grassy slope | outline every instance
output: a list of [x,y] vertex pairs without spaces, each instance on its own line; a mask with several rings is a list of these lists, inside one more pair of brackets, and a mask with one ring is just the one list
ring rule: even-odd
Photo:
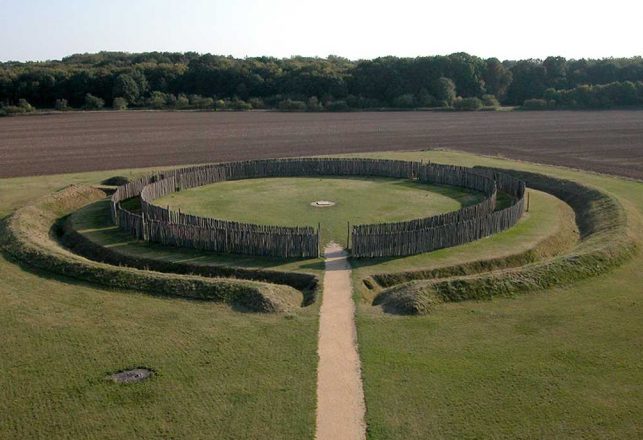
[[[642,278],[643,256],[639,256],[607,275],[581,282],[569,287],[488,302],[467,302],[440,306],[433,315],[422,317],[401,317],[384,315],[373,307],[361,305],[358,312],[358,331],[366,397],[370,438],[637,438],[643,435],[639,417],[643,409],[641,350],[643,346],[642,301]],[[641,238],[641,226],[638,218],[643,212],[643,183],[566,170],[448,152],[425,153],[391,154],[395,158],[422,158],[442,162],[503,166],[544,172],[594,185],[615,195],[627,208],[633,234]]]
[[[414,219],[452,211],[482,200],[482,195],[447,186],[427,185],[402,179],[366,178],[270,178],[223,182],[172,194],[155,201],[162,206],[168,205],[187,213],[243,222],[289,226],[306,225],[315,227],[321,222],[323,244],[333,240],[345,246],[347,234],[347,222],[357,224]],[[315,208],[309,204],[317,200],[330,200],[336,202],[335,206],[327,208]]]
[[[0,319],[3,328],[0,337],[0,438],[309,438],[313,435],[316,379],[317,305],[295,315],[259,315],[236,312],[225,306],[204,302],[159,298],[139,293],[103,289],[70,280],[24,269],[0,255]],[[28,200],[63,187],[70,182],[91,184],[116,173],[112,172],[93,173],[0,180],[0,215],[4,216]],[[120,387],[103,379],[107,373],[139,364],[153,368],[159,372],[151,381]]]

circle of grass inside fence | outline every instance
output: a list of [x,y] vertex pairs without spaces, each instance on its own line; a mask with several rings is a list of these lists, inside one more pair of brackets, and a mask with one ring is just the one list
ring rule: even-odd
[[[204,217],[216,217],[222,220],[256,224],[282,226],[313,225],[320,228],[320,243],[322,247],[331,241],[346,247],[348,226],[365,223],[402,221],[420,217],[450,212],[480,202],[485,196],[481,193],[452,186],[430,185],[407,179],[372,177],[323,177],[279,177],[248,179],[216,183],[169,194],[152,202],[156,205],[166,207],[182,213]],[[336,205],[317,207],[309,202],[317,197],[332,201]]]
[[[215,164],[173,170],[146,177],[119,187],[112,197],[111,215],[115,223],[138,238],[167,245],[193,248],[217,252],[286,257],[314,257],[319,255],[320,243],[320,231],[312,226],[285,227],[242,223],[186,214],[156,205],[153,201],[174,192],[218,182],[263,177],[341,176],[370,176],[404,178],[424,183],[458,186],[482,192],[487,196],[479,203],[448,213],[401,222],[359,225],[347,228],[352,255],[356,257],[372,257],[409,255],[461,244],[487,236],[513,226],[523,214],[525,187],[524,182],[500,173],[454,166],[405,161],[366,159],[301,158],[246,161]],[[121,201],[140,195],[141,207],[140,215],[123,208]],[[499,190],[510,195],[511,203],[506,207],[496,210],[496,197]]]

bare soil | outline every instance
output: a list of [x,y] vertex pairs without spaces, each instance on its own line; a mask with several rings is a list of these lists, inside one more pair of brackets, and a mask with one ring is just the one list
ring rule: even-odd
[[319,357],[317,391],[316,440],[332,440],[336,439],[357,440],[365,438],[365,408],[360,363],[357,347],[357,338],[354,318],[355,308],[352,296],[351,270],[347,260],[347,255],[339,245],[332,243],[324,250],[326,256],[323,294],[320,315],[319,342],[318,351]]
[[283,113],[275,112],[164,112],[142,111],[118,112],[81,112],[0,119],[0,177],[5,177],[195,163],[230,160],[391,150],[412,150],[442,147],[536,162],[566,166],[643,179],[643,111],[614,111],[487,112],[464,113],[432,112]]

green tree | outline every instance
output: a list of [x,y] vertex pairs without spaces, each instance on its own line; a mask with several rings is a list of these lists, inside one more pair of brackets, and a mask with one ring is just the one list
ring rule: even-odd
[[454,109],[461,111],[475,111],[481,109],[483,106],[483,101],[476,97],[470,97],[464,98],[458,97],[454,102]]
[[120,74],[115,79],[112,91],[113,96],[125,98],[130,103],[136,102],[140,95],[140,91],[139,87],[137,83],[131,75],[125,74]]
[[567,88],[567,63],[565,57],[557,57],[551,56],[546,58],[543,62],[546,77],[545,81],[547,86],[558,89]]
[[284,111],[306,111],[306,102],[296,100],[286,99],[279,102],[278,106],[279,110]]
[[397,108],[411,108],[415,107],[415,98],[413,94],[404,94],[399,96],[393,100],[393,106]]
[[449,107],[453,105],[456,97],[456,90],[455,83],[451,79],[444,77],[440,77],[435,83],[434,87],[436,100],[440,103],[441,106],[445,106]]
[[112,106],[114,110],[126,110],[128,105],[128,103],[126,99],[122,97],[117,97],[115,98],[114,98]]
[[487,107],[491,107],[496,108],[500,107],[500,104],[498,100],[494,95],[490,94],[484,94],[481,99],[484,106]]
[[498,59],[494,58],[486,59],[486,69],[483,76],[486,92],[497,97],[500,101],[504,100],[508,88],[512,81],[513,75]]
[[91,110],[96,110],[100,109],[104,107],[105,102],[102,98],[98,97],[95,96],[89,93],[88,92],[85,96],[85,108]]
[[306,103],[307,111],[314,112],[315,112],[323,110],[323,107],[316,96],[311,96]]
[[190,103],[188,98],[183,94],[179,94],[176,100],[175,107],[177,109],[185,109],[189,107]]
[[334,112],[345,112],[350,110],[349,106],[345,100],[337,100],[335,101],[330,101],[325,105],[326,110]]
[[35,108],[25,99],[20,98],[18,102],[18,107],[22,109],[24,109],[25,112],[31,112],[35,110]]
[[548,107],[548,103],[545,99],[534,98],[525,100],[521,108],[527,110],[546,110]]
[[155,109],[161,109],[165,107],[168,99],[168,97],[165,93],[158,91],[153,91],[149,99],[147,100],[147,104],[151,107]]
[[67,99],[61,98],[55,100],[55,109],[59,111],[63,111],[68,109],[68,103]]
[[430,94],[426,88],[422,88],[418,93],[416,99],[416,105],[419,107],[431,107],[436,104],[435,103],[435,98]]

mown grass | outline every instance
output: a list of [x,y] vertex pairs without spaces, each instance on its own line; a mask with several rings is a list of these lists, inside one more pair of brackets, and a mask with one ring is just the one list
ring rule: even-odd
[[[24,269],[0,256],[0,320],[2,324],[0,335],[0,438],[120,439],[125,438],[312,438],[314,427],[317,316],[313,313],[292,315],[259,315],[234,312],[226,306],[205,302],[158,298],[132,292],[106,290],[74,281]],[[118,385],[105,380],[107,373],[134,366],[146,366],[157,371],[152,379],[138,384]]]
[[[606,274],[578,282],[566,288],[556,288],[511,298],[443,304],[429,316],[405,317],[386,315],[376,308],[362,303],[358,309],[357,323],[367,408],[367,420],[370,439],[479,438],[640,438],[643,434],[639,416],[643,409],[643,370],[639,359],[643,344],[642,303],[643,259],[639,252],[634,259]],[[423,153],[391,154],[386,157],[431,159],[438,162],[507,167],[545,173],[595,186],[617,198],[626,208],[631,238],[641,240],[640,216],[643,212],[643,183],[556,168],[520,163],[451,152],[427,152]]]
[[[316,227],[321,223],[321,244],[334,241],[346,247],[347,235],[347,222],[353,225],[357,224],[400,221],[429,216],[455,210],[482,200],[482,194],[455,187],[423,184],[402,179],[372,178],[265,178],[223,182],[174,193],[155,201],[158,205],[171,207],[187,213],[243,222],[289,226],[307,225]],[[309,205],[316,200],[329,200],[335,202],[335,207],[317,208]]]

